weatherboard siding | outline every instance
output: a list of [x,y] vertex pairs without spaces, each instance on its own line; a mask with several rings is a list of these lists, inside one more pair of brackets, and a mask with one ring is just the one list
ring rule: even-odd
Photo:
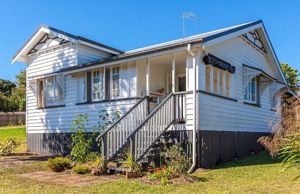
[[206,48],[206,51],[236,66],[236,71],[233,75],[232,86],[234,87],[233,92],[231,97],[237,101],[230,100],[202,93],[198,93],[198,109],[199,113],[198,122],[198,128],[201,130],[206,130],[210,131],[214,130],[219,131],[238,131],[261,132],[271,132],[274,123],[278,122],[280,118],[279,113],[271,110],[271,103],[270,88],[268,87],[260,97],[260,107],[246,104],[243,103],[243,75],[242,68],[243,64],[259,68],[274,77],[274,73],[270,68],[269,64],[264,55],[263,55],[255,49],[247,44],[238,37],[236,37]]
[[61,107],[46,108],[42,109],[37,108],[37,98],[32,92],[28,91],[27,122],[27,129],[29,133],[59,132],[69,132],[72,124],[77,115],[81,113],[84,114],[88,114],[89,123],[88,128],[91,132],[93,129],[93,127],[98,125],[99,117],[99,110],[107,110],[108,112],[115,111],[120,111],[124,113],[133,105],[135,104],[137,100],[126,100],[107,102],[84,104],[76,105],[77,101],[77,92],[76,79],[70,75],[65,77],[65,86],[66,90],[65,97],[65,106]]
[[[93,49],[83,46],[78,47],[71,44],[69,44],[47,51],[47,53],[31,56],[27,68],[27,126],[27,133],[34,133],[65,132],[69,132],[72,124],[77,115],[81,113],[83,114],[87,113],[89,117],[89,123],[88,128],[91,132],[94,126],[98,126],[99,116],[99,111],[102,110],[113,111],[118,110],[123,113],[127,111],[131,106],[135,104],[137,100],[124,100],[76,105],[77,101],[77,84],[76,77],[72,75],[65,75],[65,87],[64,106],[60,107],[54,107],[41,109],[37,107],[37,85],[29,82],[29,80],[35,79],[37,77],[52,73],[64,68],[74,66],[81,63],[91,62],[108,56],[109,55],[102,52],[98,52]],[[121,65],[120,72],[120,98],[136,97],[136,73],[135,64],[127,64]]]

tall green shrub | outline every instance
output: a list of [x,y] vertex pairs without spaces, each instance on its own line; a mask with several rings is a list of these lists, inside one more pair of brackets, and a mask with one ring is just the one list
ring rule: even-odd
[[86,162],[90,153],[91,153],[92,149],[93,138],[87,133],[88,115],[86,114],[79,114],[76,119],[75,119],[71,128],[74,132],[71,136],[71,143],[72,147],[71,154],[71,158],[72,160],[77,162],[82,163]]

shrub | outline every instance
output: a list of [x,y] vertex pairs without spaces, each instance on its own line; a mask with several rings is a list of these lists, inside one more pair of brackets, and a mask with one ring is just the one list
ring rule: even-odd
[[[279,151],[279,155],[282,159],[283,158],[282,164],[285,170],[293,167],[296,168],[300,169],[300,133],[296,133],[294,134],[288,135],[284,138],[282,139],[282,143],[281,148]],[[296,179],[300,178],[300,175],[299,175],[294,179]]]
[[87,132],[86,126],[88,122],[88,118],[87,114],[79,114],[75,120],[71,128],[73,132],[75,133],[71,135],[71,143],[72,147],[71,152],[71,159],[76,162],[83,163],[84,163],[88,160],[88,156],[90,155],[92,148],[93,137],[88,135]]
[[164,169],[159,169],[152,173],[148,175],[148,179],[151,180],[158,180],[164,185],[168,184],[171,178],[171,175],[172,173],[170,168],[162,168]]
[[97,158],[95,160],[92,164],[91,173],[96,176],[100,175],[105,173],[107,169],[107,164],[105,158],[106,157],[101,156],[97,156]]
[[16,150],[16,148],[21,144],[12,138],[10,138],[8,139],[3,143],[0,142],[0,155],[6,156],[10,154]]
[[129,171],[134,172],[138,172],[138,174],[141,170],[141,166],[134,160],[134,157],[132,153],[131,152],[127,152],[126,157],[126,159],[122,165],[122,167],[127,168]]
[[86,165],[77,165],[71,170],[75,173],[80,174],[86,174],[90,172],[91,171],[90,168]]
[[184,153],[182,148],[175,145],[174,145],[169,148],[163,154],[165,157],[165,161],[169,169],[172,173],[173,176],[179,176],[182,174],[186,174],[190,166],[190,160],[186,154]]
[[61,157],[57,157],[55,158],[49,158],[48,161],[48,166],[52,171],[57,172],[61,172],[67,169],[70,169],[71,167],[71,160],[68,158]]

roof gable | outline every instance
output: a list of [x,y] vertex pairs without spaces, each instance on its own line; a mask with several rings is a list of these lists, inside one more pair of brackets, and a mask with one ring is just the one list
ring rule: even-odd
[[25,43],[21,49],[17,52],[13,58],[13,59],[12,63],[16,62],[15,61],[26,62],[26,57],[28,54],[32,54],[36,52],[46,46],[50,46],[59,45],[65,44],[69,42],[81,44],[98,49],[111,54],[114,55],[118,55],[124,52],[122,51],[114,48],[95,41],[68,33],[58,29],[49,26],[41,25],[36,31]]

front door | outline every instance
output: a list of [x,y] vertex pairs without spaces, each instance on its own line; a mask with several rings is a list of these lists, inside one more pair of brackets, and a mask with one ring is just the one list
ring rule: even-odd
[[179,93],[181,91],[186,91],[186,76],[180,76],[182,77],[178,77],[178,89]]

